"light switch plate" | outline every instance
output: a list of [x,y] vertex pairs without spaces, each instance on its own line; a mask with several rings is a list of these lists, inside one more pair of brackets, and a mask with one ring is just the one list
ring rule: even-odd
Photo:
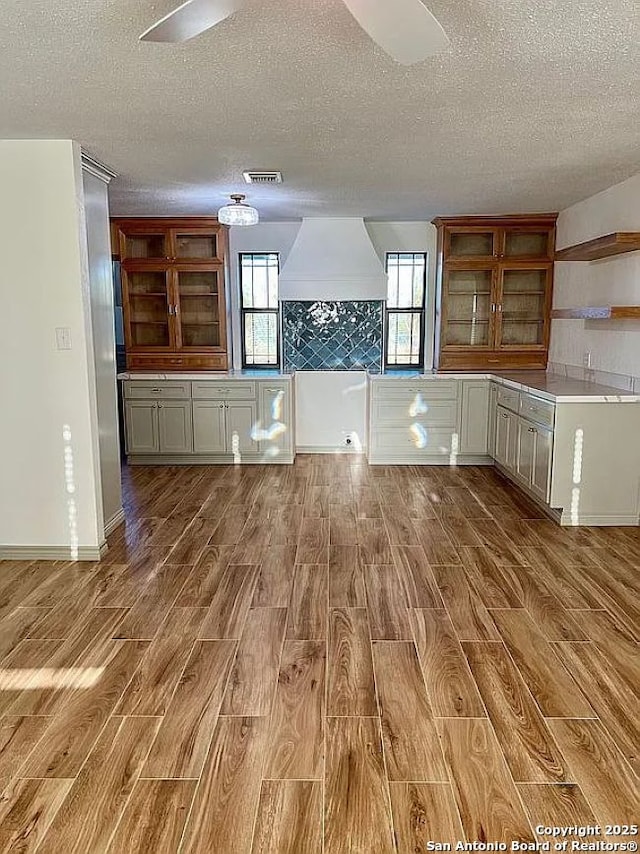
[[55,329],[56,339],[56,346],[58,350],[72,350],[71,335],[71,330],[67,327],[59,327]]

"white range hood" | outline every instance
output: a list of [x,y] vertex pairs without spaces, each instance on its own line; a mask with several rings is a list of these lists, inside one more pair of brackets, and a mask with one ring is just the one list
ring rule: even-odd
[[304,218],[300,229],[279,277],[279,296],[281,300],[382,300],[387,298],[387,276],[366,229],[363,218]]

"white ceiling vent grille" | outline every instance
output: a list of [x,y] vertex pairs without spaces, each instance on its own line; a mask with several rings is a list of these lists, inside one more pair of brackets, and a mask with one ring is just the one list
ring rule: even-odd
[[278,171],[251,170],[243,172],[245,182],[249,184],[278,184],[282,183],[282,173]]

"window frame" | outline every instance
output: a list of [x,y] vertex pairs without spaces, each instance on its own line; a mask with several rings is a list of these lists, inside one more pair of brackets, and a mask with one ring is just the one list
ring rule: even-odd
[[[383,343],[384,347],[383,360],[383,370],[409,370],[424,369],[425,361],[426,313],[428,278],[428,267],[429,253],[425,251],[386,251],[385,256],[385,274],[389,275],[389,256],[409,255],[420,256],[424,259],[423,288],[422,308],[388,308],[388,293],[384,305],[384,334]],[[389,319],[392,314],[419,315],[419,344],[418,361],[414,363],[397,363],[389,362]]]
[[[281,369],[282,359],[282,336],[280,302],[278,297],[276,308],[245,308],[244,304],[243,281],[243,257],[275,255],[277,262],[277,273],[279,278],[280,270],[280,252],[268,251],[238,252],[238,281],[240,316],[240,335],[241,365],[243,370],[272,371]],[[247,314],[272,314],[276,316],[276,362],[268,364],[247,362],[245,330],[246,332],[246,318]]]

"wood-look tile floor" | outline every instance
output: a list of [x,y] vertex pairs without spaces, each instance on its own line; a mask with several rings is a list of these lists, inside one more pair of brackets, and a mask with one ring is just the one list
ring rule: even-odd
[[98,564],[0,562],[0,850],[54,854],[172,854],[414,854],[429,842],[534,840],[539,825],[629,825],[639,818],[640,724],[639,707],[640,530],[636,529],[560,529],[489,468],[370,467],[358,457],[301,457],[292,466],[138,468],[123,470],[127,522],[111,536],[107,558]]

